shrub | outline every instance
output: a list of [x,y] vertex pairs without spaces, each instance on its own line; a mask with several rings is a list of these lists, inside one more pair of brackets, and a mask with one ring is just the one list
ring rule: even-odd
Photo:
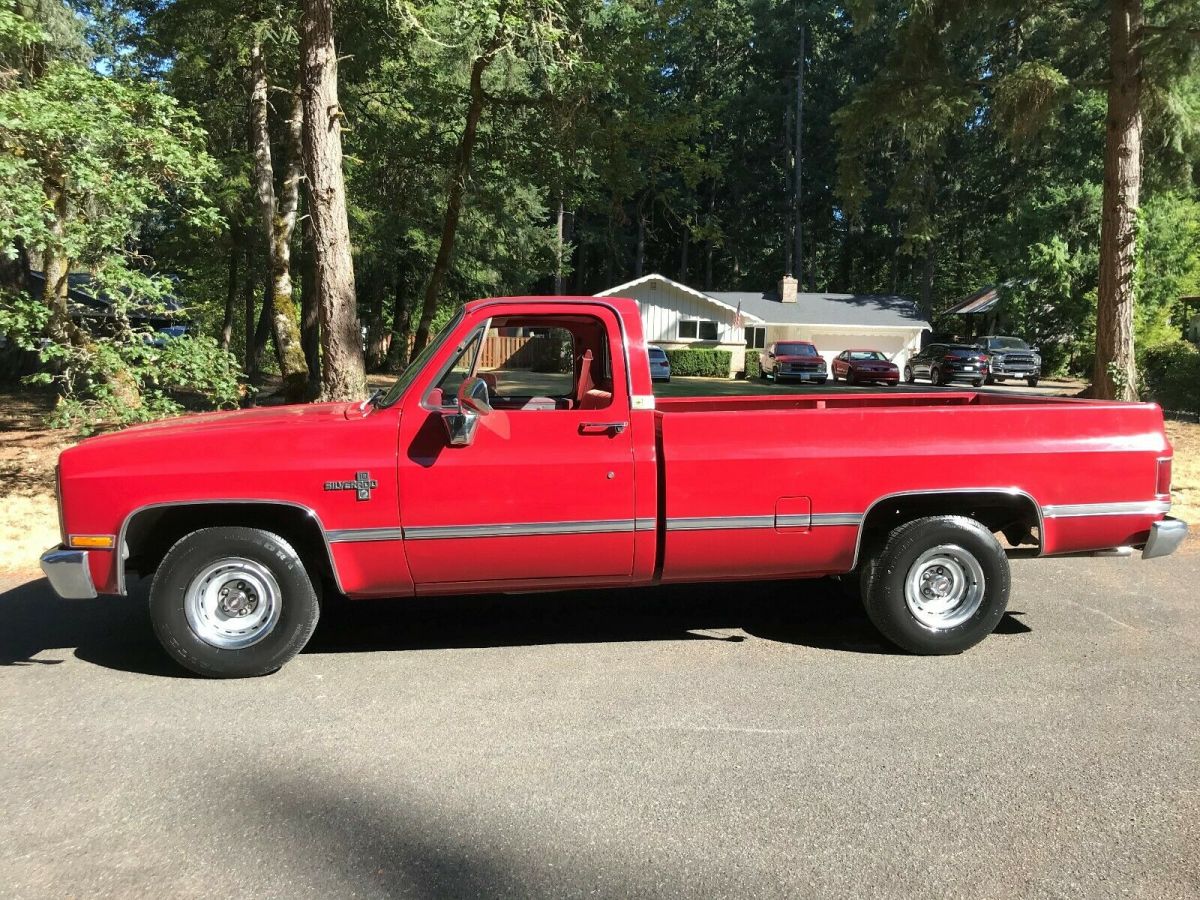
[[1139,363],[1144,395],[1169,411],[1200,412],[1200,350],[1186,341],[1176,340],[1146,349],[1140,356]]
[[745,359],[745,364],[744,375],[747,380],[754,379],[762,379],[761,360],[758,351],[753,349],[747,349]]
[[679,376],[714,377],[728,377],[732,355],[730,351],[722,350],[685,348],[665,351],[671,368],[672,377]]

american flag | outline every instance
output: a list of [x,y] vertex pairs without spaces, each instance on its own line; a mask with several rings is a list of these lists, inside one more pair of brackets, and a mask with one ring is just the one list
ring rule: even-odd
[[733,320],[734,327],[740,328],[744,326],[744,318],[742,312],[742,303],[739,301]]

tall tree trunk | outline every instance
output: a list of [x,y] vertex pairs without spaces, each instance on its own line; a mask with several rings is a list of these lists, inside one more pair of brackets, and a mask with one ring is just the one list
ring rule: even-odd
[[564,249],[565,245],[564,238],[564,199],[562,190],[558,190],[557,207],[556,230],[556,263],[554,285],[554,293],[562,296],[564,285]]
[[[254,374],[260,374],[266,366],[266,356],[271,336],[273,312],[272,280],[269,271],[263,279],[262,286],[263,299],[253,337],[254,367]],[[277,362],[279,355],[277,345],[275,351]]]
[[681,243],[680,255],[679,276],[679,282],[686,284],[688,279],[689,261],[689,247],[691,238],[690,231],[686,230]]
[[301,341],[308,371],[308,395],[314,398],[319,396],[321,384],[320,365],[320,312],[319,295],[316,288],[314,250],[311,217],[306,215],[302,220],[301,232],[302,237],[301,286]]
[[280,194],[276,197],[268,120],[268,82],[261,46],[256,43],[251,52],[252,87],[251,98],[251,117],[254,152],[254,175],[256,194],[267,244],[271,286],[271,325],[280,362],[284,397],[291,402],[302,400],[307,382],[307,366],[300,341],[299,312],[293,296],[291,273],[291,241],[295,226],[302,172],[300,150],[303,110],[298,92],[294,95],[289,119],[286,124],[283,167],[284,173]]
[[389,372],[398,373],[407,366],[409,359],[409,346],[411,335],[411,321],[412,307],[402,274],[398,271],[395,276],[393,289],[392,334],[384,369]]
[[920,295],[920,305],[922,313],[928,318],[932,319],[933,315],[932,293],[935,270],[935,257],[934,244],[931,240],[926,245],[923,261]]
[[244,283],[244,370],[247,376],[253,378],[258,372],[258,357],[255,344],[255,326],[256,320],[255,297],[255,279],[251,276],[255,269],[255,263],[253,249],[253,244],[248,242],[246,248],[246,277]]
[[220,345],[222,349],[228,351],[231,343],[238,296],[239,278],[239,262],[243,251],[236,231],[231,231],[230,237],[231,241],[229,251],[226,301],[220,336]]
[[301,20],[304,118],[304,152],[308,182],[309,211],[312,222],[316,285],[320,306],[320,337],[322,353],[322,400],[355,400],[367,393],[361,329],[357,313],[352,253],[348,223],[341,140],[341,109],[338,97],[337,60],[334,38],[332,0],[304,0]]
[[54,215],[50,226],[51,238],[42,254],[43,286],[42,301],[51,312],[48,328],[48,336],[58,343],[68,345],[79,345],[83,343],[80,331],[71,319],[68,306],[70,261],[62,249],[65,241],[68,206],[67,193],[59,180],[48,177],[42,186],[48,208]]
[[[586,242],[581,236],[575,247],[574,291],[578,295],[584,295],[587,282],[586,263],[587,265]],[[579,230],[582,231],[582,223],[580,218],[576,220],[580,226]]]
[[440,290],[451,260],[467,181],[469,177],[472,156],[477,137],[477,129],[484,107],[483,75],[494,59],[497,48],[492,46],[482,52],[472,65],[470,76],[470,96],[464,130],[457,148],[454,165],[448,187],[446,207],[438,252],[432,271],[425,287],[420,318],[413,347],[414,354],[420,352],[428,341],[433,318],[436,312]]
[[1101,399],[1133,400],[1138,395],[1134,351],[1134,304],[1135,232],[1140,188],[1142,127],[1141,98],[1142,76],[1141,32],[1143,21],[1142,0],[1110,0],[1110,68],[1106,130],[1095,363],[1092,396]]
[[646,217],[644,209],[644,195],[639,201],[637,207],[637,235],[634,270],[634,278],[641,277],[644,273],[646,241]]
[[[392,336],[385,311],[384,288],[377,276],[359,280],[360,290],[364,291],[369,299],[365,356],[367,372],[378,372],[382,370],[385,363]],[[363,286],[364,279],[368,283]]]
[[804,290],[805,281],[801,205],[802,201],[803,139],[804,86],[806,29],[802,24],[800,31],[797,64],[793,160],[794,164],[792,209],[793,219],[793,273],[797,280],[800,290]]

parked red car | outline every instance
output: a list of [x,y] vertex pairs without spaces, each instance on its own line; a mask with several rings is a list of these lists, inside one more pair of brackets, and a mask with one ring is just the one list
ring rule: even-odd
[[850,385],[865,382],[877,382],[894,385],[898,384],[900,375],[898,367],[888,359],[886,355],[879,351],[870,349],[849,349],[844,351],[835,358],[831,366],[832,376],[835,382],[844,377]]
[[825,361],[812,343],[804,341],[783,341],[770,344],[760,356],[761,371],[779,383],[786,379],[795,379],[823,384],[827,381],[828,373]]
[[[133,575],[152,576],[148,612],[162,645],[182,666],[211,677],[250,676],[275,671],[300,651],[314,631],[324,595],[357,598],[643,586],[670,583],[787,579],[858,573],[866,613],[888,640],[916,654],[958,653],[988,636],[1004,616],[1010,591],[1009,554],[1053,556],[1138,547],[1146,559],[1171,553],[1186,536],[1187,525],[1169,517],[1172,452],[1157,405],[975,392],[773,394],[655,398],[637,303],[619,298],[518,297],[469,302],[384,393],[363,401],[272,407],[180,417],[85,440],[62,453],[56,474],[63,544],[42,556],[42,567],[59,596],[80,599],[128,592]],[[505,350],[511,331],[543,342]],[[794,606],[798,591],[787,586],[778,599]]]

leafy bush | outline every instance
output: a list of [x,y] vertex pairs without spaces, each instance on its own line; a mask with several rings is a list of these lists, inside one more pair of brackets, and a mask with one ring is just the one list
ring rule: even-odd
[[235,359],[211,338],[186,336],[172,338],[130,323],[126,297],[115,303],[111,330],[91,332],[77,327],[68,340],[49,336],[51,312],[44,304],[23,294],[5,295],[0,303],[0,329],[17,347],[36,352],[45,369],[23,379],[28,383],[55,385],[61,397],[48,422],[55,427],[70,427],[88,434],[99,426],[132,424],[182,412],[184,408],[174,395],[184,393],[199,395],[202,405],[214,408],[236,407],[239,396],[239,368]]
[[679,376],[714,377],[728,377],[732,355],[730,351],[722,350],[685,348],[687,349],[669,349],[665,351],[671,368],[672,377]]
[[1186,341],[1176,340],[1145,349],[1140,355],[1139,362],[1144,395],[1168,410],[1191,412],[1200,412],[1200,350]]
[[761,360],[757,350],[747,349],[746,353],[744,375],[747,380],[762,378]]

